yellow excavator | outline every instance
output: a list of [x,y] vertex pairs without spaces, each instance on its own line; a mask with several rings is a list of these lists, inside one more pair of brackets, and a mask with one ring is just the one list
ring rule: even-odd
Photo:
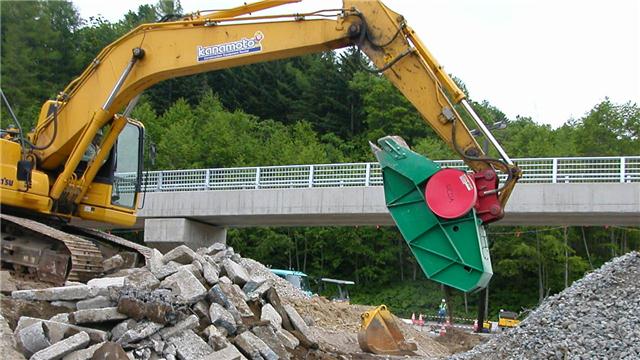
[[[2,207],[2,265],[33,274],[43,280],[60,283],[67,279],[82,280],[101,275],[103,258],[116,253],[127,254],[127,261],[133,264],[147,256],[146,248],[112,235],[68,225],[71,219],[110,223],[125,227],[134,225],[141,188],[144,128],[141,123],[128,117],[142,92],[161,80],[255,63],[354,46],[366,54],[375,69],[382,74],[413,104],[424,120],[468,165],[470,172],[441,168],[434,162],[412,151],[400,137],[384,137],[371,147],[382,167],[387,207],[427,277],[463,291],[474,291],[485,287],[492,274],[484,226],[503,217],[505,205],[521,173],[470,106],[463,93],[438,63],[402,16],[375,0],[344,0],[342,8],[284,15],[250,15],[262,10],[297,1],[267,0],[219,11],[198,12],[173,20],[141,25],[104,48],[78,77],[69,83],[56,98],[43,104],[34,130],[26,134],[5,102],[18,127],[1,130],[0,195]],[[468,130],[461,114],[478,128],[497,150],[499,158],[487,157]],[[505,180],[500,182],[496,171],[506,174]]]

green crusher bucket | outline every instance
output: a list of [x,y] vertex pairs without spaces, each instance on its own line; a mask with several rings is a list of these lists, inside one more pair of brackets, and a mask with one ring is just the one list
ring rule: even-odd
[[465,292],[474,292],[486,287],[492,275],[492,270],[486,234],[480,219],[476,217],[475,209],[471,209],[463,216],[453,219],[440,218],[431,211],[425,200],[425,186],[430,177],[440,170],[440,166],[431,160],[410,150],[402,138],[392,136],[388,136],[377,140],[380,147],[370,144],[379,162],[382,170],[386,205],[397,226],[427,278]]

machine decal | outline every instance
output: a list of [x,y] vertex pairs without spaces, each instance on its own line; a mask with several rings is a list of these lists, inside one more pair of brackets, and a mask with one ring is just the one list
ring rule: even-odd
[[210,60],[262,51],[262,46],[261,42],[264,38],[262,31],[257,31],[252,38],[243,38],[239,40],[215,45],[205,46],[197,46],[197,61],[201,62]]

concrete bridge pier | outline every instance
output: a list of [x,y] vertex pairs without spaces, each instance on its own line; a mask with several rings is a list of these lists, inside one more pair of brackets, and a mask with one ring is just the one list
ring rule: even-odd
[[216,242],[226,243],[227,229],[223,227],[214,226],[185,218],[151,218],[144,221],[144,239],[145,245],[156,248],[164,253],[177,246],[184,244],[195,250],[201,247],[207,247]]

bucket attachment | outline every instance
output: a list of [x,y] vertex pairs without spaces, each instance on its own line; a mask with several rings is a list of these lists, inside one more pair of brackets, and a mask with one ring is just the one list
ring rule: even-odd
[[[458,170],[458,177],[451,171],[433,176],[442,171],[440,166],[431,160],[410,150],[402,138],[392,136],[388,136],[378,140],[379,147],[370,143],[382,170],[386,205],[402,235],[427,278],[465,292],[473,292],[486,287],[492,275],[492,270],[486,234],[481,220],[477,217],[473,202],[475,197],[463,193],[477,191],[472,177]],[[440,215],[436,215],[430,206],[434,206]],[[456,211],[446,211],[448,206]],[[432,177],[434,182],[427,186]]]
[[376,309],[361,314],[362,323],[358,335],[358,341],[361,349],[366,352],[385,355],[416,355],[417,345],[414,343],[407,343],[392,315],[387,309],[386,305],[380,305]]

